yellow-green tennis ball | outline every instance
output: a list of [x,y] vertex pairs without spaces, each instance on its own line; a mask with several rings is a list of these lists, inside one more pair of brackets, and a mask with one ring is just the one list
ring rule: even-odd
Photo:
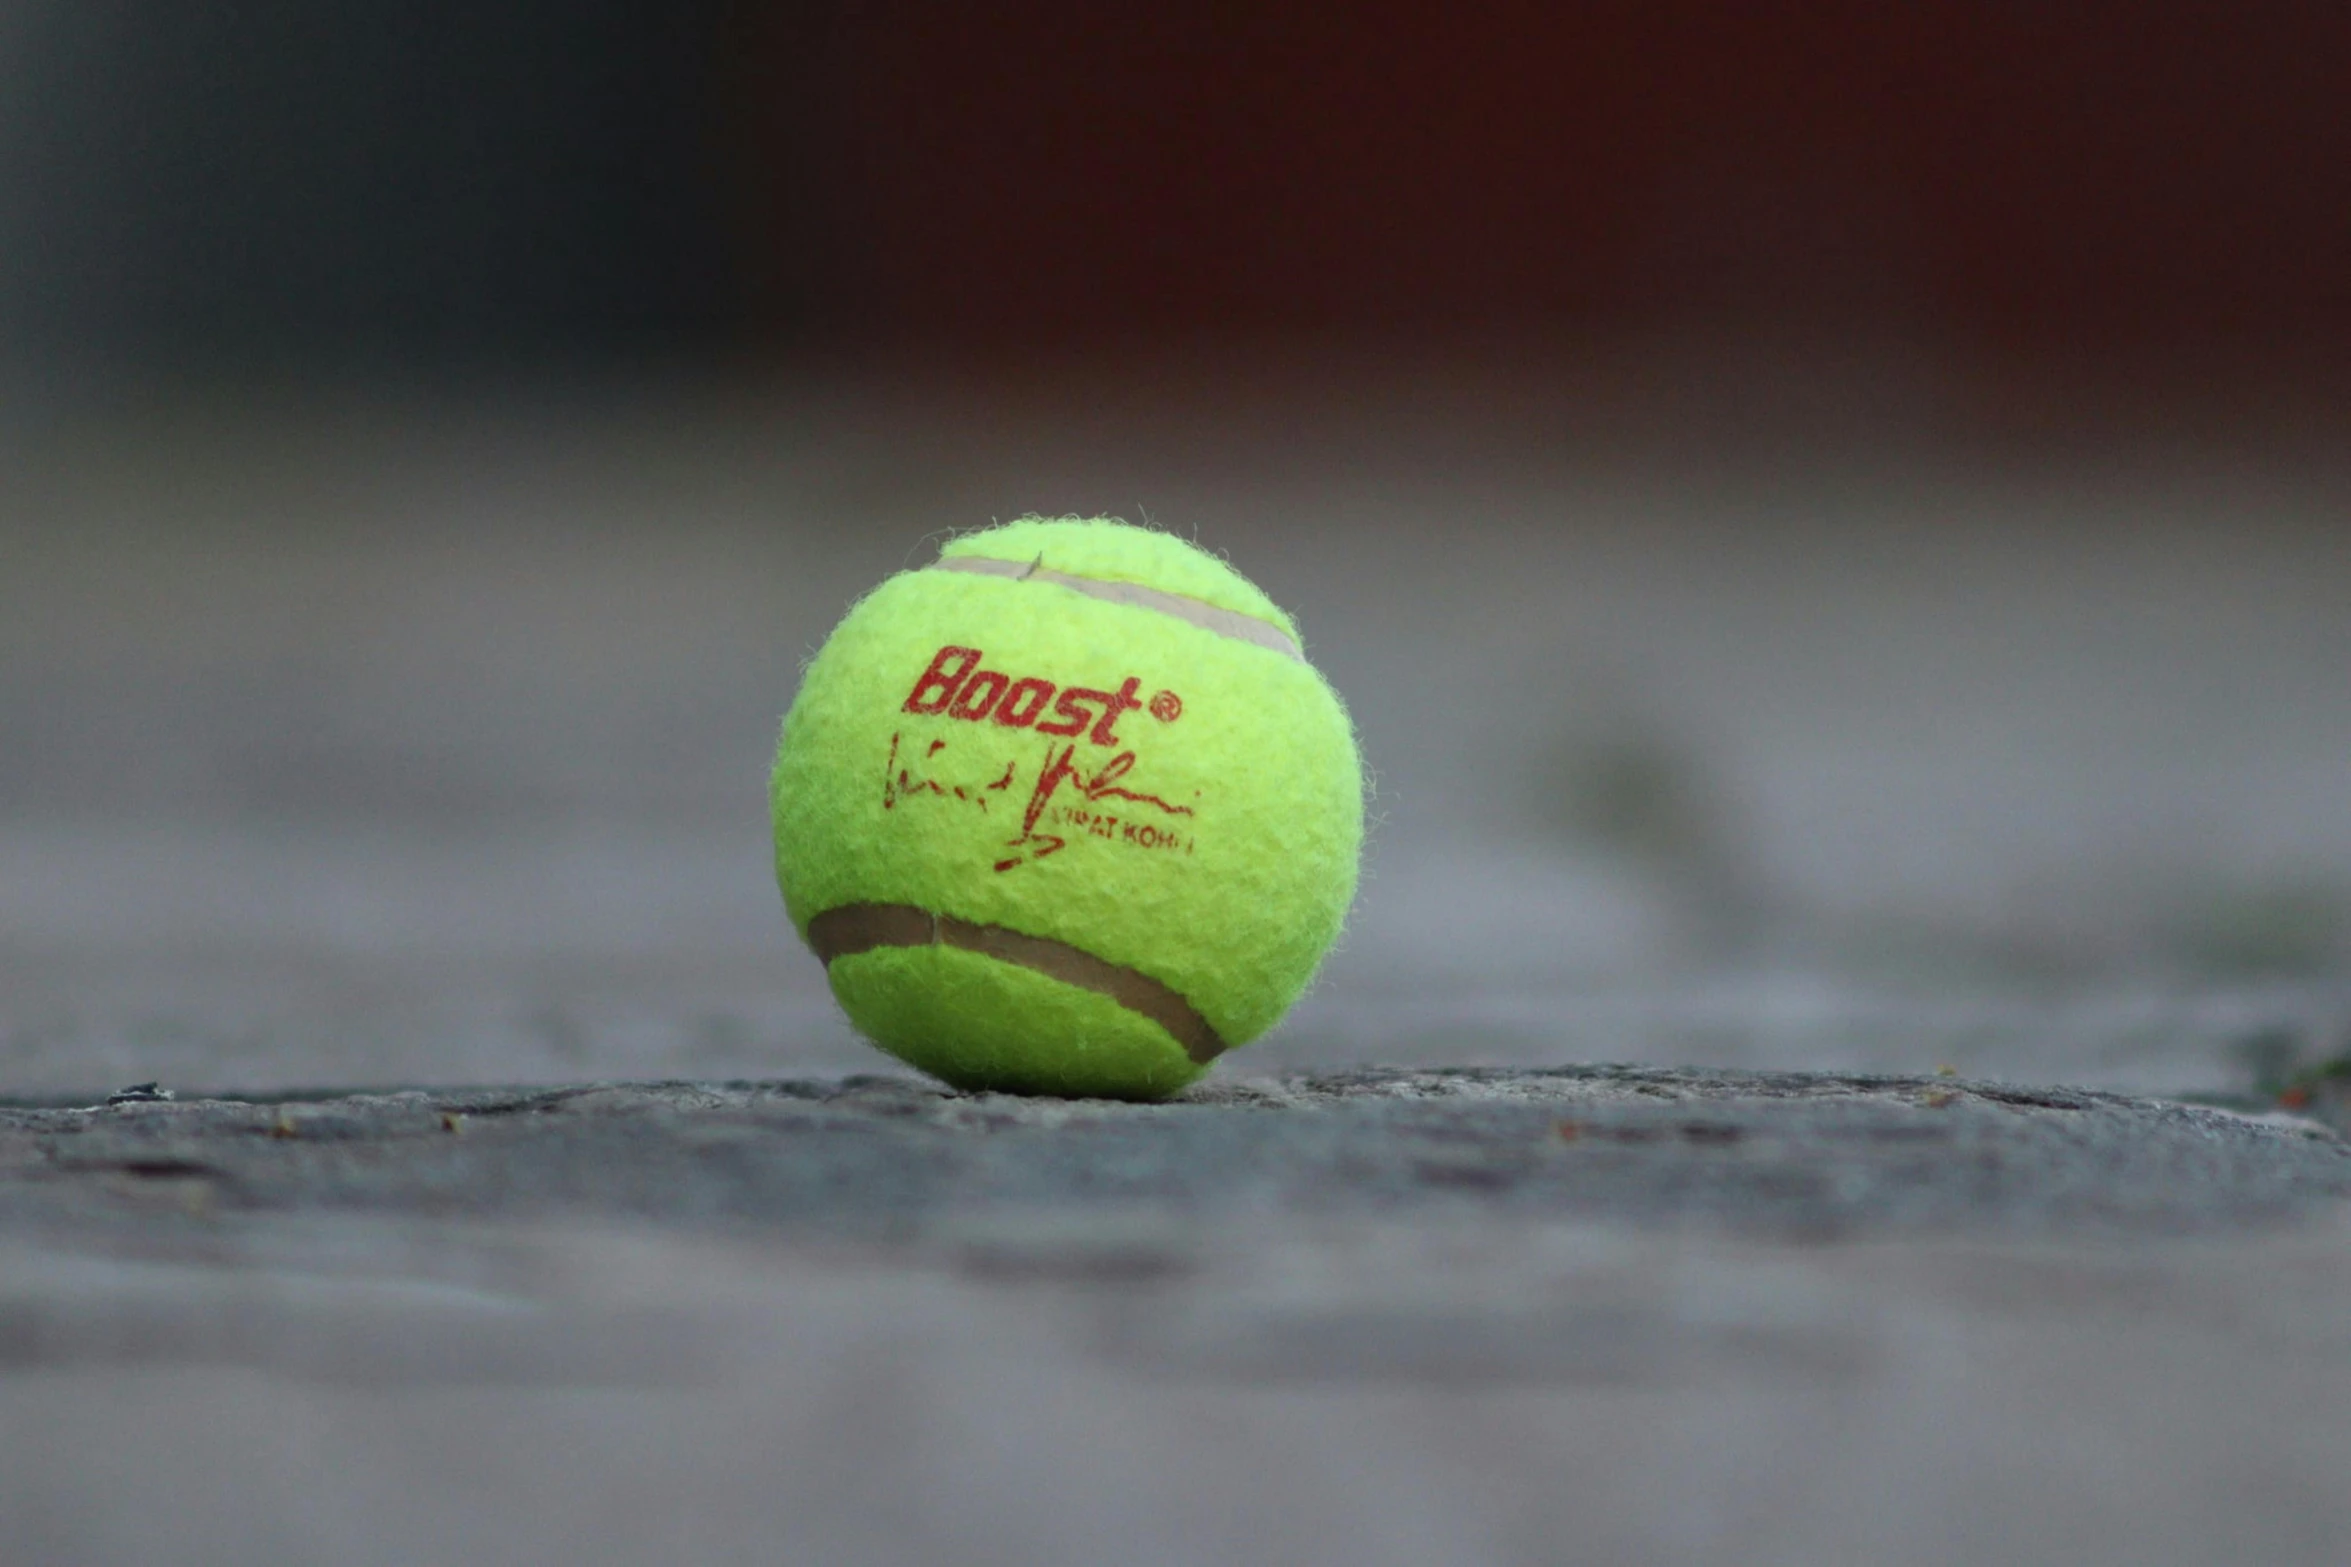
[[1362,832],[1362,779],[1350,721],[1336,694],[1303,657],[1294,625],[1262,592],[1218,559],[1175,537],[1117,521],[1027,519],[953,540],[933,565],[894,576],[854,607],[816,655],[786,718],[770,787],[778,878],[792,923],[825,964],[833,991],[857,1028],[890,1053],[959,1087],[1050,1094],[1159,1098],[1193,1082],[1216,1056],[1265,1032],[1300,994],[1338,933],[1354,889]]

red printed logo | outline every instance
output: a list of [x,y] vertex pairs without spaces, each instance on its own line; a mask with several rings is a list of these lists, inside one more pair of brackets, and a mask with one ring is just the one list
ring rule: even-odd
[[[1142,699],[1140,677],[1128,676],[1114,690],[1062,685],[1039,677],[1020,677],[984,667],[982,649],[948,644],[937,651],[901,704],[901,712],[1047,736],[1040,753],[1023,744],[1033,759],[1009,758],[990,728],[953,740],[933,727],[891,733],[879,804],[885,812],[920,801],[919,809],[968,810],[1018,830],[993,849],[992,866],[1000,874],[1050,857],[1088,838],[1116,843],[1120,854],[1193,855],[1200,794],[1144,779],[1134,743],[1121,739],[1116,727],[1127,714],[1142,711],[1161,724],[1173,724],[1184,714],[1183,700],[1164,688]],[[1080,737],[1115,754],[1086,762],[1076,748]]]
[[[1138,697],[1140,678],[1129,675],[1115,690],[1062,686],[1038,677],[1017,678],[982,666],[983,652],[975,648],[947,645],[939,649],[901,706],[904,713],[943,716],[971,722],[988,721],[1008,729],[1030,729],[1045,735],[1072,737],[1082,734],[1094,745],[1113,748],[1121,744],[1114,727],[1123,715],[1146,706]],[[1173,722],[1183,711],[1177,695],[1162,690],[1151,699],[1148,711],[1163,722]]]

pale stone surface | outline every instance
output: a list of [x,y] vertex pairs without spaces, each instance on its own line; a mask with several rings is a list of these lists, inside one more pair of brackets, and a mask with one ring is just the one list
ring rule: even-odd
[[2340,1562],[2351,1533],[2338,1459],[2351,1424],[2351,1150],[2316,1126],[2095,1094],[1943,1079],[1859,1079],[1594,1068],[1538,1072],[1373,1072],[1237,1081],[1164,1107],[955,1096],[904,1078],[592,1086],[0,1111],[0,1514],[26,1559],[61,1564],[863,1562],[1393,1563]]
[[[1125,364],[1055,378],[1064,393],[804,387],[733,400],[170,410],[0,434],[0,1129],[0,1559],[48,1564],[1232,1563],[2339,1563],[2351,1559],[2351,1234],[2343,1149],[2309,1127],[2002,1080],[2164,1095],[2248,1090],[2252,1054],[2314,1065],[2351,1041],[2346,573],[2340,456],[2288,471],[2163,450],[2014,466],[1924,444],[1725,454],[1675,414],[1641,436],[1573,392],[1474,383],[1195,388],[1191,412]],[[1283,1030],[1232,1059],[1196,1102],[1154,1109],[955,1098],[877,1071],[786,932],[766,856],[759,778],[796,669],[848,602],[946,528],[1001,514],[1136,507],[1231,554],[1291,609],[1362,724],[1380,820],[1348,943]],[[147,1077],[181,1102],[74,1109]],[[2309,1107],[2348,1125],[2336,1082]]]
[[1367,1071],[1212,1082],[1164,1106],[959,1095],[904,1076],[401,1092],[255,1102],[202,1100],[0,1110],[0,1210],[26,1222],[114,1216],[130,1191],[156,1190],[207,1214],[359,1210],[476,1219],[577,1215],[900,1234],[964,1213],[1110,1209],[1213,1219],[1224,1214],[1473,1213],[1488,1219],[1682,1223],[1802,1235],[1941,1229],[2160,1231],[2288,1217],[2351,1193],[2351,1149],[2314,1124],[2076,1090],[1966,1081],[1609,1067]]

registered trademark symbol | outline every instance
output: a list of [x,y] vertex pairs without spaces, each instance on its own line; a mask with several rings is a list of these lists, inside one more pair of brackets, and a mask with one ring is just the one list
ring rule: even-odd
[[1181,716],[1183,709],[1182,701],[1173,691],[1161,690],[1154,694],[1147,705],[1153,717],[1163,722],[1173,722]]

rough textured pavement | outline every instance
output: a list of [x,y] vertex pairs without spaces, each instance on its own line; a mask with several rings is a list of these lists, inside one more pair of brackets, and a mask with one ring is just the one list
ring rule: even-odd
[[2084,1092],[1967,1081],[1577,1067],[1233,1080],[1163,1107],[964,1096],[889,1077],[400,1093],[0,1110],[0,1512],[28,1562],[1625,1562],[2342,1561],[2351,1523],[2339,1462],[2351,1415],[2351,1149],[2315,1124]]
[[[2343,441],[2286,464],[2175,442],[2000,457],[1871,376],[1810,446],[1800,385],[1666,358],[1583,379],[1331,370],[1327,384],[1107,361],[1033,385],[794,387],[169,406],[0,427],[0,1192],[0,1564],[767,1564],[2331,1563],[2351,1562],[2351,1230],[2342,1147],[2308,1126],[2114,1096],[2275,1091],[2351,1050],[2351,699]],[[1293,611],[1362,725],[1381,817],[1347,943],[1299,1011],[1198,1101],[1155,1109],[960,1098],[873,1071],[776,904],[759,783],[797,666],[847,605],[940,529],[1022,512],[1135,510],[1224,549]],[[88,1109],[105,1090],[151,1077],[182,1100]],[[2312,1080],[2307,1108],[2351,1128],[2338,1077]],[[1723,441],[1760,409],[1794,444]]]
[[959,1216],[1040,1210],[1177,1217],[1211,1223],[1261,1213],[1683,1224],[1812,1237],[1932,1230],[2163,1232],[2291,1217],[2351,1193],[2351,1149],[2316,1125],[2074,1090],[1929,1079],[1587,1067],[1550,1069],[1360,1070],[1279,1079],[1223,1080],[1165,1106],[966,1095],[900,1077],[384,1093],[261,1103],[209,1100],[0,1111],[0,1210],[23,1222],[107,1223],[130,1193],[153,1190],[202,1215],[368,1211],[478,1220],[580,1216],[904,1237]]

